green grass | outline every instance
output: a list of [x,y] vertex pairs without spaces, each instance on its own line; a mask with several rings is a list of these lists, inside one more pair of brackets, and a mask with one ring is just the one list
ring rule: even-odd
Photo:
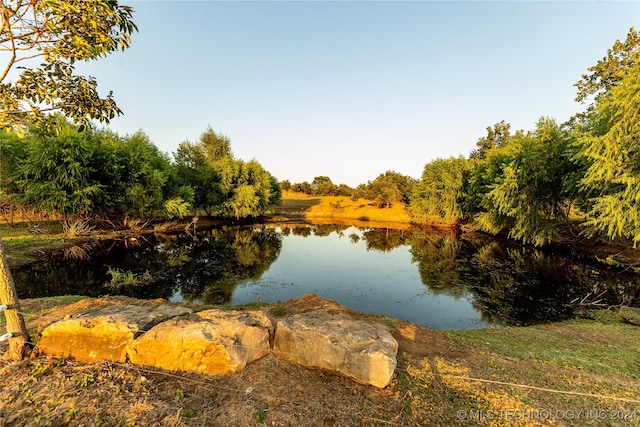
[[[554,420],[558,425],[624,425],[615,417],[615,411],[624,411],[631,416],[625,425],[640,425],[640,403],[629,402],[623,399],[639,400],[637,391],[640,387],[640,327],[622,323],[614,312],[602,310],[587,313],[588,317],[550,324],[532,326],[460,331],[435,331],[449,341],[450,352],[429,355],[419,360],[406,360],[403,354],[399,353],[398,388],[409,397],[405,410],[428,425],[455,425],[461,421],[457,414],[480,410],[494,412],[511,409],[569,411],[583,411],[583,418]],[[493,419],[465,420],[465,425],[539,425],[535,420]],[[602,417],[587,416],[595,408]],[[474,378],[491,381],[486,383],[463,378]]]
[[622,323],[609,311],[593,312],[598,317],[593,320],[579,318],[560,323],[527,327],[509,327],[493,329],[449,332],[448,336],[455,341],[489,351],[496,352],[505,357],[510,357],[525,361],[543,362],[557,366],[580,369],[587,372],[605,375],[640,375],[640,341],[628,338],[638,334],[640,328]]
[[269,313],[274,316],[277,317],[283,317],[289,315],[293,313],[293,310],[285,306],[281,305],[276,305],[269,309]]

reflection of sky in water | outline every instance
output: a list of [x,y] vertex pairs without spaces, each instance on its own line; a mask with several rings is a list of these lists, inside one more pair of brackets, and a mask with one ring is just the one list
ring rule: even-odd
[[388,252],[371,250],[367,251],[364,239],[354,244],[347,236],[361,233],[356,227],[344,230],[342,238],[336,233],[321,237],[314,236],[304,237],[291,234],[283,237],[283,245],[280,255],[260,280],[247,282],[235,289],[230,304],[254,302],[259,294],[261,301],[273,303],[299,297],[306,293],[314,293],[326,298],[333,299],[353,310],[385,315],[437,329],[467,329],[489,326],[480,319],[480,313],[475,310],[467,298],[458,299],[445,295],[435,295],[425,287],[421,280],[416,266],[412,261],[408,246],[400,246]]

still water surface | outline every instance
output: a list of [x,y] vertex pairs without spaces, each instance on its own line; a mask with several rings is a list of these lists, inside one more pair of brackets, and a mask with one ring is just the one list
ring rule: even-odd
[[472,295],[465,293],[459,296],[435,293],[428,290],[422,282],[416,264],[412,261],[411,247],[405,244],[384,250],[370,248],[363,235],[366,231],[352,227],[320,236],[307,236],[290,234],[284,237],[280,255],[267,272],[258,280],[251,280],[235,289],[231,299],[234,304],[254,302],[258,295],[262,301],[275,302],[297,297],[305,293],[315,293],[323,297],[335,300],[352,309],[399,318],[437,329],[464,329],[481,327],[489,325],[481,319],[481,313],[472,306]]
[[575,300],[605,292],[600,298],[611,304],[637,304],[640,293],[638,276],[600,269],[564,255],[553,254],[481,236],[467,236],[462,239],[447,233],[326,225],[259,226],[224,227],[198,231],[197,235],[148,236],[143,239],[110,242],[102,247],[82,248],[92,255],[90,259],[77,259],[82,250],[63,251],[40,263],[14,270],[14,277],[20,298],[73,294],[90,295],[121,294],[142,298],[162,298],[193,303],[239,304],[259,301],[274,303],[312,293],[335,300],[352,309],[399,318],[437,329],[464,329],[508,325],[519,325],[563,319],[574,315]]

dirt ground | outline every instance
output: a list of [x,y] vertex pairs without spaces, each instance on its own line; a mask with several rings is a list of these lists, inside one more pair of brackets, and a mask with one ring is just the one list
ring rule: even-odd
[[[351,380],[322,372],[294,366],[270,355],[248,366],[243,372],[231,377],[165,371],[109,362],[84,364],[73,361],[38,358],[19,362],[6,362],[0,370],[0,426],[62,425],[89,426],[248,426],[256,425],[291,426],[419,425],[410,408],[407,394],[398,383],[407,361],[417,361],[426,355],[442,355],[450,358],[464,353],[441,335],[407,322],[348,311],[353,317],[386,325],[399,342],[399,361],[396,375],[389,386],[383,389],[357,384]],[[307,299],[282,303],[293,313],[316,307],[318,301]],[[37,300],[24,300],[22,310],[35,312],[44,309],[48,303]],[[52,310],[46,310],[27,320],[31,328],[41,322],[41,318],[52,314]]]

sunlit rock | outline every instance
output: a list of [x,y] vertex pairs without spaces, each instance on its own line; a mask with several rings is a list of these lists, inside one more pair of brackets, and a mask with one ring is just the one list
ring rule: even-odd
[[119,362],[126,362],[126,347],[138,335],[163,321],[179,316],[192,313],[191,309],[166,305],[154,306],[117,305],[91,307],[84,300],[78,307],[83,307],[81,311],[73,313],[73,306],[70,314],[65,315],[65,319],[50,324],[42,329],[35,349],[33,354],[75,359],[84,362],[103,360]]
[[305,313],[293,315],[277,323],[274,346],[274,354],[281,359],[304,367],[315,368],[352,379],[363,384],[368,384],[382,388],[388,385],[396,368],[398,344],[388,330],[382,325],[356,320],[343,313],[329,313],[322,311],[310,311]]
[[171,370],[190,371],[213,374],[231,374],[241,371],[250,363],[270,353],[270,339],[274,331],[270,320],[261,312],[207,310],[186,318],[174,319],[158,325],[131,343],[127,350],[130,361],[135,364],[150,366]]

